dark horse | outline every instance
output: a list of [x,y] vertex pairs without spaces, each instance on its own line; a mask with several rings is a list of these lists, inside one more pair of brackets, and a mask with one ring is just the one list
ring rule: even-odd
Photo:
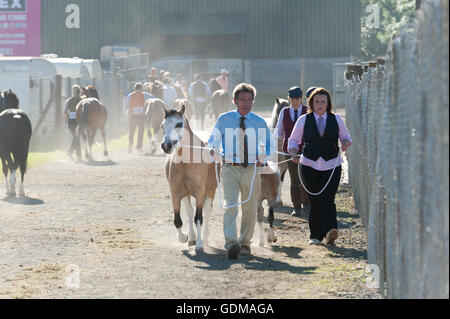
[[[82,88],[84,93],[81,100],[77,106],[76,111],[77,115],[76,115],[78,126],[78,132],[77,136],[78,140],[78,147],[80,148],[80,141],[81,135],[85,143],[86,160],[93,161],[92,152],[92,145],[94,141],[97,130],[101,131],[104,144],[104,157],[108,156],[105,131],[105,127],[107,119],[107,109],[100,101],[97,91],[93,86],[89,86],[86,88]],[[81,149],[76,154],[81,154]]]
[[[18,109],[19,101],[15,93],[10,90],[0,94],[0,157],[2,162],[6,185],[6,193],[11,196],[15,196],[16,170],[20,167],[21,175],[21,182],[19,191],[19,195],[25,196],[24,189],[24,176],[26,172],[29,147],[32,131],[32,125],[26,113],[22,110]],[[11,174],[8,184],[8,169]]]

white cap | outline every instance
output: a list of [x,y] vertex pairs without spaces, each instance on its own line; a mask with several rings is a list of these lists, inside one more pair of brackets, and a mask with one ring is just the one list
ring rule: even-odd
[[220,73],[228,73],[226,74],[230,73],[225,69],[221,69]]

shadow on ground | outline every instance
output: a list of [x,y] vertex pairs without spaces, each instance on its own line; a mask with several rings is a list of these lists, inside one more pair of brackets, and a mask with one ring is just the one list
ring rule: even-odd
[[[294,274],[313,274],[317,267],[303,267],[293,266],[287,263],[268,257],[250,255],[252,256],[239,256],[238,259],[233,260],[229,260],[225,249],[210,248],[214,253],[204,253],[197,255],[193,254],[188,250],[183,250],[183,255],[193,261],[206,264],[206,266],[195,266],[196,268],[205,270],[218,271],[228,270],[233,264],[243,264],[247,270],[262,271],[287,271]],[[297,254],[296,258],[302,258],[298,255],[301,249],[294,250],[292,246],[287,248],[279,247],[279,251],[283,251],[287,254]]]
[[39,199],[32,198],[25,196],[16,197],[14,196],[9,196],[5,198],[4,197],[3,201],[11,204],[22,205],[32,206],[35,205],[43,205],[44,203],[45,202]]

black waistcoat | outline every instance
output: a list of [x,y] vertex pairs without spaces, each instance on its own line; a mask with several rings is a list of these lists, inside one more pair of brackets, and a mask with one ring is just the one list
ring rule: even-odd
[[338,142],[339,134],[339,127],[336,118],[334,114],[327,114],[326,127],[323,138],[320,136],[314,115],[314,112],[307,115],[304,129],[303,142],[304,140],[303,155],[309,159],[315,161],[320,157],[327,161],[337,157],[339,152]]

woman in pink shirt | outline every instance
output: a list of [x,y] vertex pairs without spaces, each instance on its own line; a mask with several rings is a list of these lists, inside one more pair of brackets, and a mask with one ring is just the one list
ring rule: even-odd
[[[340,182],[342,158],[339,153],[338,139],[341,141],[341,147],[344,152],[350,147],[352,141],[343,121],[339,115],[332,113],[332,103],[330,93],[325,88],[317,88],[311,95],[308,101],[310,108],[309,113],[299,118],[295,125],[288,143],[288,150],[292,157],[294,163],[300,162],[300,177],[309,194],[311,207],[309,221],[310,233],[310,244],[318,244],[324,240],[328,244],[333,244],[338,237],[337,224],[337,214],[335,202],[335,196]],[[303,142],[303,153],[299,159],[298,155],[298,145]]]

